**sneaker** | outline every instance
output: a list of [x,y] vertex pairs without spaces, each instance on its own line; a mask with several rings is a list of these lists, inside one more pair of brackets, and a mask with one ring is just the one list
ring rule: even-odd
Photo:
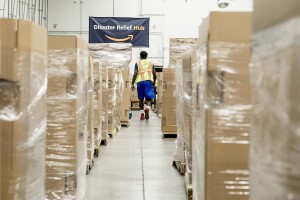
[[144,110],[145,112],[145,119],[148,120],[149,120],[149,112],[150,108],[147,106],[148,107]]
[[145,120],[145,116],[144,113],[141,113],[140,121],[141,120]]

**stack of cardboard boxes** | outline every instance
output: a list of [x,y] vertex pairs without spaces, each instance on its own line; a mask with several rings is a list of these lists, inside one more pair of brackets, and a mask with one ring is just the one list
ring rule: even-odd
[[165,68],[163,71],[163,87],[162,114],[162,120],[161,129],[164,135],[165,134],[176,134],[177,129],[176,124],[176,109],[175,82],[175,68]]
[[88,104],[87,103],[88,109],[88,115],[87,134],[88,134],[87,141],[87,173],[88,173],[93,164],[94,155],[95,145],[96,144],[94,140],[94,103],[93,99],[94,95],[94,76],[93,67],[94,67],[93,63],[93,59],[90,57],[89,56],[88,75],[88,100],[87,98]]
[[130,123],[129,114],[131,105],[130,104],[130,100],[131,82],[129,76],[129,70],[125,69],[123,70],[122,71],[122,75],[124,88],[122,97],[121,112],[121,118],[120,120],[122,125],[124,125],[128,127]]
[[45,187],[44,183],[45,171],[45,153],[46,113],[46,92],[47,78],[46,74],[47,44],[47,35],[46,30],[33,23],[24,20],[4,19],[0,19],[0,113],[0,199],[11,200],[25,198],[35,200],[45,199]]
[[59,198],[64,199],[83,199],[85,192],[85,180],[87,152],[87,91],[88,63],[87,44],[82,40],[76,37],[70,36],[48,36],[48,45],[49,49],[48,54],[49,59],[48,70],[47,110],[47,126],[46,149],[46,191],[47,199],[55,199]]
[[115,135],[117,127],[119,129],[121,125],[120,121],[121,117],[121,108],[122,96],[124,88],[124,85],[121,70],[123,69],[127,69],[132,57],[132,48],[131,44],[121,43],[116,44],[90,44],[89,47],[90,53],[95,60],[96,58],[99,62],[104,63],[103,68],[106,68],[107,74],[107,105],[108,125],[107,123],[108,130],[108,134]]
[[103,122],[102,115],[102,65],[97,60],[93,60],[93,75],[94,81],[93,94],[93,98],[94,118],[94,142],[95,156],[98,156],[101,142],[102,138],[102,120]]
[[195,186],[193,192],[196,199],[204,199],[208,200],[217,199],[226,199],[230,200],[234,199],[245,200],[249,198],[249,139],[251,120],[250,121],[252,107],[250,90],[249,71],[251,28],[251,13],[212,12],[203,22],[199,30],[199,38],[200,46],[197,61],[200,67],[193,72],[197,74],[195,81],[197,86],[196,104],[195,131],[193,138],[193,185]]
[[[254,108],[253,126],[251,135],[250,170],[250,200],[257,200],[300,199],[300,158],[299,154],[300,150],[300,139],[299,135],[300,125],[300,95],[299,91],[300,85],[299,77],[300,71],[300,59],[299,55],[300,47],[299,41],[300,33],[300,2],[296,0],[288,0],[284,2],[277,0],[266,0],[264,1],[254,0],[253,54],[252,52],[253,62],[252,73]],[[265,12],[270,9],[273,12]]]
[[194,112],[194,110],[192,104],[193,87],[192,82],[193,77],[192,76],[192,72],[194,60],[193,59],[193,54],[186,54],[182,56],[183,82],[183,119],[184,117],[183,126],[183,132],[185,144],[184,153],[186,168],[185,176],[186,188],[190,189],[192,186],[192,119]]
[[[178,87],[176,81],[176,67],[178,66],[182,69],[182,55],[189,52],[193,51],[193,45],[197,43],[197,39],[193,38],[171,38],[170,43],[169,67],[171,69],[165,68],[163,71],[163,99],[162,122],[162,129],[163,135],[169,133],[176,134],[177,130],[177,118],[176,119],[177,114],[176,109],[177,111],[177,100],[176,102],[178,92],[175,90],[179,88]],[[177,156],[177,152],[173,153],[173,157],[178,157],[183,158],[183,156]],[[179,76],[182,75],[182,70],[178,73]],[[183,126],[179,126],[178,128],[181,130]],[[183,149],[180,153],[181,154],[183,153]],[[168,102],[166,106],[165,102]],[[180,141],[180,145],[182,146]],[[182,131],[179,132],[182,133]]]
[[157,114],[160,119],[162,116],[162,109],[163,105],[162,107],[163,95],[163,73],[161,72],[159,73],[157,73],[157,78],[156,82],[157,88],[156,104]]
[[121,109],[123,97],[123,93],[125,85],[125,84],[123,80],[122,72],[122,68],[118,68],[116,72],[117,72],[116,77],[117,77],[116,82],[116,102],[114,116],[115,123],[115,127],[117,131],[120,131],[121,127]]
[[106,63],[102,63],[102,85],[100,82],[100,88],[102,96],[102,113],[101,117],[102,121],[102,132],[101,143],[104,143],[102,144],[107,145],[108,131],[108,103],[107,99],[108,95],[108,70],[106,66]]
[[177,65],[182,65],[182,58],[183,54],[190,53],[192,52],[194,44],[198,43],[197,42],[197,38],[170,38],[169,55],[169,67],[174,67],[175,69]]
[[133,90],[135,91],[131,91],[130,94],[131,108],[133,110],[139,110],[139,101],[138,97],[137,90]]
[[107,97],[108,105],[108,134],[112,135],[112,136],[116,134],[116,120],[115,116],[117,103],[117,82],[118,82],[117,78],[118,69],[115,69],[117,68],[107,66],[108,68],[108,99]]

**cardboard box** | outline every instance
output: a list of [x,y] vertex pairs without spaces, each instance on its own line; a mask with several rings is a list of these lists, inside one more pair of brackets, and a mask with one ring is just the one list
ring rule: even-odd
[[175,88],[176,90],[175,81],[175,69],[173,68],[165,68],[163,72],[164,81],[163,82],[163,89],[162,110],[162,124],[161,130],[164,132],[177,132],[176,127],[176,105]]
[[[197,199],[213,200],[217,199],[232,200],[245,200],[249,198],[249,185],[247,181],[249,180],[249,139],[251,119],[251,93],[249,81],[250,41],[252,32],[251,27],[252,13],[228,12],[212,12],[208,18],[204,20],[199,30],[199,40],[201,44],[199,51],[207,60],[206,64],[198,63],[198,67],[194,69],[197,79],[195,80],[197,94],[195,94],[196,102],[195,136],[193,136],[193,184],[195,187],[193,191]],[[199,157],[205,158],[202,162]],[[196,60],[201,61],[198,57]]]
[[[299,11],[300,9],[300,4],[298,0],[287,0],[283,3],[282,1],[278,0],[263,0],[265,1],[254,0],[253,25],[253,31],[254,33],[276,25],[285,21],[292,18],[297,17],[300,15]],[[268,11],[273,11],[271,12],[266,12]]]
[[122,70],[122,76],[123,80],[124,88],[122,96],[122,101],[121,108],[127,109],[127,111],[130,107],[130,101],[131,87],[131,83],[129,77],[129,70]]
[[[46,66],[45,66],[47,47],[47,33],[45,29],[29,21],[12,19],[0,19],[0,100],[0,180],[0,199],[11,200],[21,197],[30,196],[36,199],[45,199],[44,175],[45,165],[44,161],[45,153],[44,146],[45,142],[44,137],[46,132],[45,127],[46,119],[45,94],[41,93],[41,89],[45,83],[46,73]],[[37,96],[38,91],[40,91],[39,98]]]
[[191,154],[192,156],[192,115],[194,110],[192,103],[192,90],[193,92],[192,83],[192,67],[194,60],[193,62],[192,55],[190,54],[185,54],[182,59],[183,73],[183,90],[184,94],[183,99],[183,105],[184,125],[184,133],[186,140],[185,142],[186,146],[186,151],[188,151],[190,156]]
[[122,75],[124,86],[124,90],[123,90],[121,106],[120,121],[125,122],[129,122],[129,112],[131,105],[130,99],[131,87],[131,83],[129,77],[129,70],[122,70]]
[[131,89],[130,94],[130,101],[133,102],[139,101],[138,97],[137,90],[132,91]]
[[131,111],[123,109],[121,111],[121,117],[120,121],[123,122],[129,122],[130,121],[129,116],[129,112]]
[[175,72],[176,72],[175,68],[164,68],[163,71],[163,81],[166,82],[175,82]]
[[139,108],[139,102],[131,102],[131,108]]
[[[83,197],[85,188],[84,184],[87,153],[87,131],[86,127],[87,123],[87,99],[88,57],[77,54],[78,50],[86,53],[86,43],[82,40],[73,36],[48,36],[49,48],[48,84],[48,90],[47,103],[47,112],[48,121],[47,125],[46,150],[46,194],[49,199],[60,197],[65,198],[70,195],[77,196],[81,200]],[[57,96],[56,92],[62,82],[70,89],[65,91]],[[65,82],[64,79],[69,79],[70,71],[72,75],[72,81]],[[56,50],[63,50],[70,53],[68,57],[61,51]],[[76,89],[79,82],[82,89]],[[58,60],[62,60],[64,65],[59,64]],[[61,73],[55,73],[59,69]]]
[[90,161],[92,161],[94,157],[94,153],[95,145],[96,144],[94,138],[95,140],[94,129],[94,105],[94,99],[93,101],[94,93],[94,69],[93,60],[90,56],[89,58],[88,73],[88,118],[87,129],[88,133],[87,140],[87,159]]
[[157,114],[160,116],[162,113],[162,109],[163,93],[163,73],[161,72],[162,73],[157,73],[157,82],[156,80],[157,88],[157,95],[156,104]]
[[193,49],[193,45],[197,43],[197,38],[170,38],[169,54],[169,66],[171,67],[175,67],[182,64],[182,56],[183,54],[191,52]]
[[115,124],[108,124],[108,133],[110,134],[114,134],[116,130],[116,128]]
[[[298,131],[300,115],[299,106],[300,94],[297,92],[300,85],[298,74],[299,74],[299,52],[300,48],[297,42],[299,37],[300,11],[300,2],[290,0],[283,3],[276,0],[263,2],[254,1],[254,7],[258,9],[254,11],[254,29],[253,44],[254,42],[252,57],[255,58],[252,66],[251,75],[253,83],[253,101],[255,102],[253,110],[252,125],[253,134],[251,134],[250,167],[250,199],[260,200],[283,199],[287,196],[296,199],[300,199],[300,180],[298,174],[299,170],[299,146],[300,140]],[[262,10],[266,8],[266,3],[269,3],[269,9],[273,12],[269,13]],[[258,17],[266,17],[259,22]]]
[[251,38],[252,32],[252,26],[247,22],[251,22],[252,18],[252,14],[250,13],[245,14],[244,12],[212,12],[202,23],[199,28],[199,38],[198,40],[199,44],[202,44],[209,40],[209,41],[214,42],[212,41],[221,42],[233,42],[239,43],[244,42],[249,43],[249,38]]

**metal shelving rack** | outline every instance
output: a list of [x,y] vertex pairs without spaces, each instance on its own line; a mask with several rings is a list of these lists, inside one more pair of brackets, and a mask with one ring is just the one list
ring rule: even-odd
[[0,17],[9,18],[23,19],[35,22],[44,27],[47,27],[47,20],[48,12],[47,14],[48,8],[47,10],[48,4],[48,0],[0,0]]

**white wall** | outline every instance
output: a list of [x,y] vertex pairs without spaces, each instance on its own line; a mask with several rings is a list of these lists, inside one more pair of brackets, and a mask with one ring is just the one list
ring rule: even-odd
[[[150,17],[150,48],[144,49],[147,50],[154,63],[159,64],[168,65],[169,53],[169,38],[174,37],[181,37],[185,38],[198,37],[198,28],[203,17],[207,16],[208,12],[213,10],[218,11],[252,11],[252,0],[125,0],[57,0],[49,0],[49,10],[48,29],[51,34],[74,34],[79,36],[88,41],[88,16],[111,17]],[[134,64],[138,58],[141,48],[135,48],[133,51],[133,61],[130,66],[132,70]],[[217,3],[221,1],[229,2],[229,6],[224,9],[218,8]]]

